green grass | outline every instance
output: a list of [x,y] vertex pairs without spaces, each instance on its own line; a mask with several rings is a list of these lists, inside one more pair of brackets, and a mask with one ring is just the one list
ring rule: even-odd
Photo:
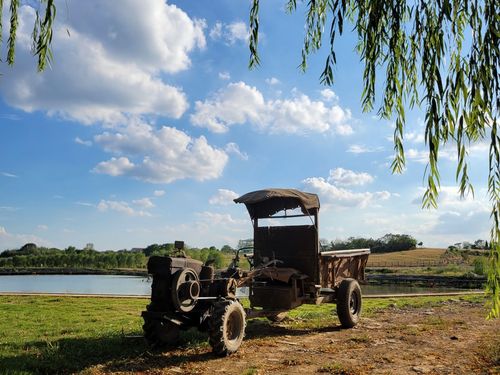
[[[167,359],[151,354],[141,337],[132,337],[142,335],[142,319],[139,315],[147,303],[146,299],[122,298],[114,298],[18,296],[0,296],[0,374],[17,374],[44,373],[49,374],[78,372],[93,366],[110,362],[114,363],[144,361],[161,358],[163,366],[179,365],[179,361],[190,360],[184,357]],[[266,337],[271,329],[275,327],[285,334],[287,329],[308,330],[336,326],[338,322],[335,312],[335,305],[304,305],[290,312],[289,318],[283,325],[270,327],[266,319],[257,319],[249,322],[247,339]],[[382,309],[393,306],[404,307],[432,306],[446,300],[446,297],[421,297],[423,298],[381,299],[365,299],[363,316],[372,316]],[[206,335],[194,329],[182,333],[180,345],[186,348],[202,348],[207,346]],[[485,299],[481,296],[468,296],[463,298],[472,301],[481,302]],[[360,342],[365,339],[360,336]]]

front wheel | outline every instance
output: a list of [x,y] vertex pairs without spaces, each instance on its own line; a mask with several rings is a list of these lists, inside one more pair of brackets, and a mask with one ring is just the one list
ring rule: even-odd
[[360,316],[362,304],[362,296],[360,287],[357,281],[353,279],[344,279],[340,284],[337,293],[337,313],[342,327],[347,328],[352,328],[358,323]]
[[211,316],[209,320],[209,342],[214,353],[220,356],[225,356],[236,352],[239,348],[244,338],[246,322],[246,314],[241,304],[236,301],[221,301],[214,304]]

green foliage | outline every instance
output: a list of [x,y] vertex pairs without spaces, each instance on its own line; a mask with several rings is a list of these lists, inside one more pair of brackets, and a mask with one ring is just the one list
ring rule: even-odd
[[224,257],[221,251],[216,248],[212,246],[213,247],[200,249],[196,248],[192,248],[186,251],[186,255],[190,256],[191,258],[203,261],[204,263],[208,261],[212,261],[215,268],[221,268],[226,266]]
[[488,261],[486,257],[479,257],[475,259],[474,258],[473,265],[474,269],[474,273],[478,275],[486,275],[488,266]]
[[[404,133],[406,121],[405,108],[423,107],[425,112],[425,138],[428,149],[428,163],[425,174],[427,185],[422,201],[424,208],[437,207],[440,182],[438,163],[440,147],[451,144],[457,148],[456,178],[461,196],[473,192],[468,170],[468,156],[470,148],[475,142],[490,138],[488,187],[492,221],[488,281],[488,290],[492,298],[490,317],[500,317],[500,137],[498,133],[500,102],[500,50],[499,46],[500,22],[497,0],[472,1],[466,0],[418,1],[394,0],[315,0],[305,2],[305,35],[302,50],[301,69],[306,70],[309,55],[321,49],[326,22],[330,20],[329,46],[324,69],[320,77],[322,83],[332,85],[334,81],[333,69],[336,63],[335,44],[338,35],[342,35],[346,22],[358,37],[357,51],[364,64],[362,102],[364,111],[373,111],[376,100],[377,74],[384,73],[379,80],[383,85],[378,114],[383,119],[395,118],[393,172],[401,173],[405,168]],[[250,12],[250,67],[260,64],[257,51],[259,24],[259,0],[254,0]],[[297,0],[286,0],[286,9],[290,12],[297,10]]]
[[[52,42],[53,26],[56,14],[55,0],[38,0],[38,7],[36,10],[36,17],[33,28],[32,37],[32,54],[38,57],[38,70],[43,71],[53,58],[50,43]],[[10,25],[9,36],[7,42],[7,58],[6,60],[8,65],[13,65],[15,61],[15,51],[17,30],[19,23],[18,16],[18,12],[20,4],[20,0],[11,0],[9,9],[10,15],[9,27]],[[0,48],[2,45],[2,17],[4,4],[3,0],[0,0]],[[29,3],[36,8],[36,0]]]
[[65,250],[61,250],[53,248],[30,248],[26,249],[24,245],[20,250],[9,250],[5,251],[0,254],[0,268],[23,268],[27,267],[34,268],[63,268],[67,267],[74,268],[96,268],[100,269],[121,268],[144,268],[146,263],[146,258],[144,254],[139,252],[123,251],[110,251],[100,252],[93,250],[78,250],[71,246]]
[[143,250],[144,255],[149,256],[147,257],[154,255],[171,255],[175,250],[174,244],[172,243],[166,243],[161,245],[157,244],[152,244],[147,247]]
[[370,248],[373,253],[393,252],[414,249],[418,241],[411,236],[404,234],[387,234],[379,239],[350,237],[345,241],[338,241],[332,242],[330,247],[332,250],[353,249]]

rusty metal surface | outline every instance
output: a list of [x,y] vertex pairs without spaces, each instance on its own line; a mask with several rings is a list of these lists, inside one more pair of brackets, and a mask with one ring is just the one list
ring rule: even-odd
[[280,189],[274,188],[272,189],[267,189],[250,192],[234,200],[237,203],[244,203],[252,219],[257,218],[267,218],[280,211],[290,209],[294,209],[300,207],[302,211],[305,215],[310,215],[319,210],[320,204],[317,194],[303,192],[293,189]]
[[365,280],[365,269],[369,254],[364,254],[360,255],[347,257],[325,256],[320,256],[320,262],[321,286],[324,288],[334,288],[338,286],[343,279],[350,278],[361,280]]

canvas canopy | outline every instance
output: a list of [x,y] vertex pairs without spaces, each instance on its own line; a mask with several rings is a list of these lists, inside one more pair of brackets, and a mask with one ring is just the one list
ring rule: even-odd
[[320,206],[318,195],[293,189],[282,189],[272,188],[250,192],[234,200],[237,203],[244,203],[252,219],[257,218],[264,218],[269,217],[282,210],[294,209],[300,207],[303,214],[306,215],[312,214],[318,210]]

